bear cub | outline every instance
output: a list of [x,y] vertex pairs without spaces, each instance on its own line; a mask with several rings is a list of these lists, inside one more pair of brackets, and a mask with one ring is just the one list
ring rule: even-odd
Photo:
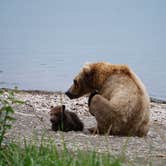
[[84,127],[83,123],[81,121],[75,113],[67,111],[65,108],[65,105],[60,105],[62,106],[51,107],[50,116],[50,120],[52,124],[52,130],[55,131],[62,131],[66,132],[74,130],[72,131],[82,131]]

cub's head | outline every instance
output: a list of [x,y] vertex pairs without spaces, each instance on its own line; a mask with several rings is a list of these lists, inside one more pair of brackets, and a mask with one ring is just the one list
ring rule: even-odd
[[59,124],[61,121],[61,117],[65,110],[65,105],[60,105],[62,106],[57,106],[55,107],[51,106],[50,115],[50,119],[51,123],[55,124]]
[[91,65],[90,64],[86,64],[88,65],[85,65],[78,75],[74,78],[73,83],[69,89],[65,94],[71,99],[78,98],[84,95],[93,91],[93,82],[94,70],[93,70]]

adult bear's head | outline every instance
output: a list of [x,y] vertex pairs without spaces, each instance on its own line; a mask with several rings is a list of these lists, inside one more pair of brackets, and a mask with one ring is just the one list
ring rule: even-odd
[[95,90],[99,90],[101,87],[103,83],[107,77],[108,67],[110,67],[111,64],[104,62],[100,62],[96,63],[86,64],[82,69],[78,75],[74,78],[72,86],[69,89],[65,94],[71,99],[78,98],[86,94],[94,92]]
[[92,91],[93,91],[92,85],[91,84],[93,80],[93,77],[94,73],[91,68],[90,65],[91,64],[86,64],[82,69],[78,75],[74,78],[73,83],[69,89],[65,94],[71,99],[78,98],[86,94],[91,92]]

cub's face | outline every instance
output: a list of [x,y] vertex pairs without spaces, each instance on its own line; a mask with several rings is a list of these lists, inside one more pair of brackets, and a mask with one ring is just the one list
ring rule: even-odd
[[51,107],[50,115],[50,119],[51,123],[58,124],[60,122],[61,118],[61,112],[63,111],[63,107],[61,106],[57,106],[55,107]]

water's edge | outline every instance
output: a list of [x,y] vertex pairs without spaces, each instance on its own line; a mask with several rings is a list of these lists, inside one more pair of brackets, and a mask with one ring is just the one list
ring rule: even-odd
[[[13,92],[19,93],[24,92],[34,94],[51,94],[49,95],[54,94],[64,94],[64,92],[60,91],[53,91],[39,90],[21,90],[6,88],[0,88],[0,90],[11,91],[15,91]],[[156,103],[162,104],[166,104],[166,100],[164,100],[153,97],[150,96],[150,101]]]

